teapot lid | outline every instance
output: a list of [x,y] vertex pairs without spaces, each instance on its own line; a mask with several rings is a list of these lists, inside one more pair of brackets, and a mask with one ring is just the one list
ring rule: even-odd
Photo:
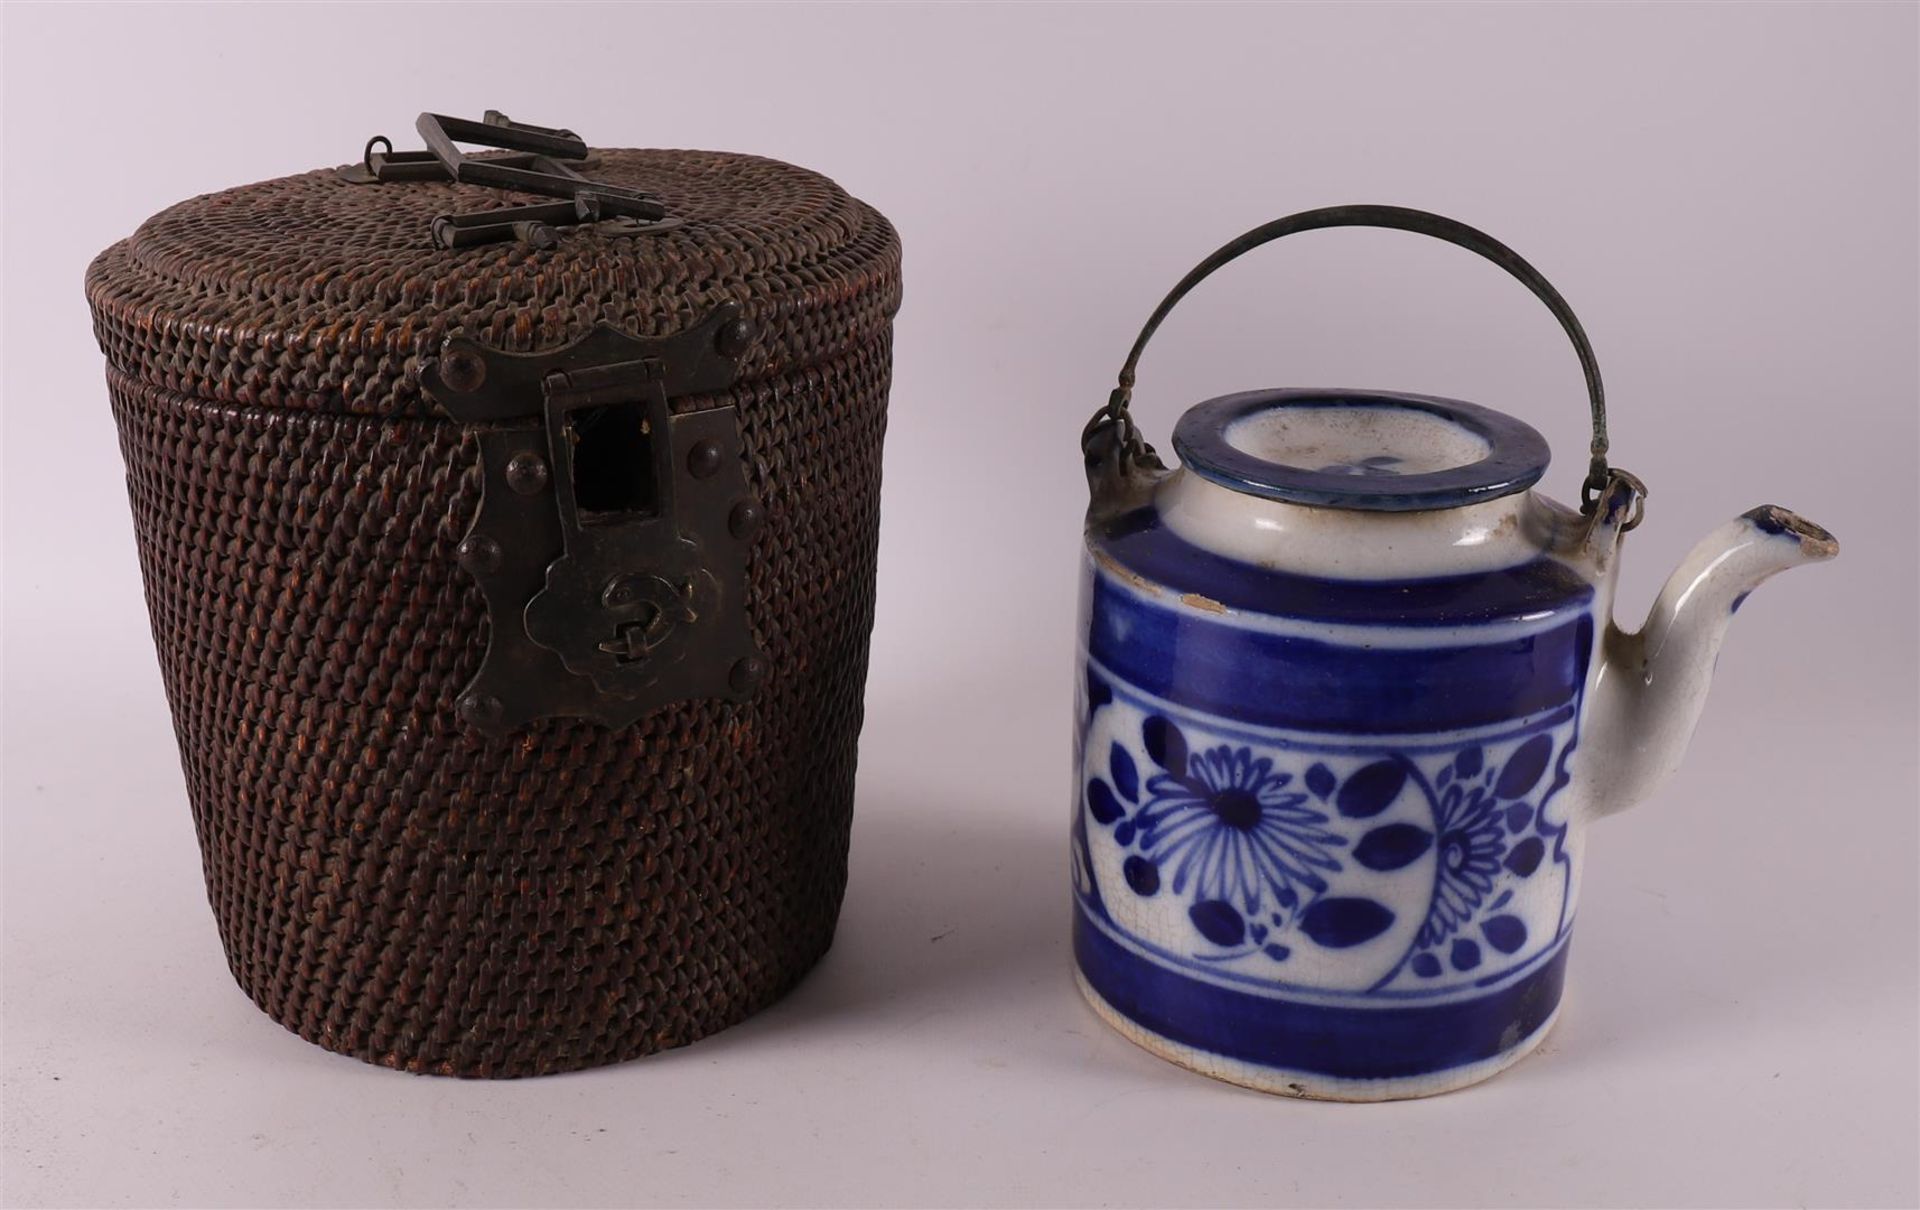
[[1467,402],[1413,394],[1341,389],[1280,389],[1236,393],[1194,405],[1180,418],[1173,435],[1175,453],[1192,473],[1232,490],[1283,502],[1348,510],[1398,512],[1452,508],[1526,491],[1542,477],[1551,456],[1546,441],[1531,425],[1499,412]]

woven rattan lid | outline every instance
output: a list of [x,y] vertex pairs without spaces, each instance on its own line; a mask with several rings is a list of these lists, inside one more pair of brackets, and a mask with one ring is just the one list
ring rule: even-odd
[[544,251],[517,240],[455,250],[438,248],[431,232],[435,216],[524,205],[527,194],[447,181],[355,182],[331,168],[196,197],[163,211],[95,260],[86,279],[98,335],[114,370],[186,395],[243,405],[380,414],[439,412],[419,387],[419,368],[453,329],[503,351],[530,352],[565,346],[604,321],[640,337],[666,335],[697,322],[723,301],[740,303],[756,334],[740,366],[745,383],[835,357],[881,337],[899,303],[899,242],[888,221],[822,175],[774,160],[737,154],[662,150],[606,150],[577,165],[593,180],[646,190],[679,222],[668,229],[640,235],[617,223],[568,227]]

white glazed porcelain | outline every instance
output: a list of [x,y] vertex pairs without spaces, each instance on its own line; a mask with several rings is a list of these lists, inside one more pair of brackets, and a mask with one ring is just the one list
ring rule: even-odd
[[[1159,481],[1144,504],[1089,530],[1075,832],[1078,976],[1090,1002],[1117,1029],[1154,1052],[1232,1083],[1297,1095],[1361,1101],[1428,1095],[1488,1077],[1535,1047],[1557,1015],[1588,824],[1645,797],[1677,762],[1703,703],[1714,656],[1737,602],[1769,574],[1834,553],[1831,537],[1780,509],[1758,509],[1715,532],[1682,564],[1641,633],[1621,632],[1609,619],[1623,525],[1638,501],[1621,481],[1588,518],[1528,491],[1452,508],[1399,512],[1340,510],[1254,497],[1183,468]],[[1348,396],[1355,410],[1379,405],[1376,397]]]
[[[1082,437],[1093,498],[1086,531],[1072,837],[1076,978],[1098,1015],[1146,1049],[1209,1076],[1284,1095],[1363,1101],[1434,1095],[1486,1079],[1537,1047],[1559,1014],[1588,827],[1646,797],[1678,763],[1703,705],[1716,654],[1734,611],[1767,576],[1838,553],[1831,534],[1778,507],[1756,508],[1708,535],[1682,563],[1638,632],[1611,618],[1623,536],[1640,518],[1640,482],[1607,466],[1603,399],[1586,338],[1559,295],[1509,249],[1448,219],[1385,207],[1349,207],[1280,219],[1221,249],[1169,295],[1136,344],[1114,397]],[[1436,235],[1493,258],[1550,305],[1582,354],[1596,427],[1584,509],[1568,509],[1532,491],[1549,460],[1544,440],[1525,423],[1472,404],[1418,395],[1342,390],[1271,390],[1223,397],[1190,408],[1174,431],[1181,468],[1169,471],[1140,439],[1127,412],[1135,361],[1161,318],[1196,281],[1247,248],[1299,229],[1379,224]]]

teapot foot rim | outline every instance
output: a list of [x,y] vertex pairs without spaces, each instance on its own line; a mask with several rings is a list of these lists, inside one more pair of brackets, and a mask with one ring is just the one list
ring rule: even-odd
[[1180,1043],[1141,1026],[1114,1008],[1090,983],[1076,965],[1073,973],[1077,988],[1093,1012],[1110,1028],[1148,1053],[1195,1074],[1254,1091],[1285,1098],[1348,1103],[1371,1103],[1428,1098],[1465,1089],[1490,1079],[1533,1053],[1554,1029],[1565,1007],[1564,999],[1534,1031],[1506,1051],[1474,1063],[1413,1076],[1369,1079],[1344,1079],[1323,1074],[1263,1066]]

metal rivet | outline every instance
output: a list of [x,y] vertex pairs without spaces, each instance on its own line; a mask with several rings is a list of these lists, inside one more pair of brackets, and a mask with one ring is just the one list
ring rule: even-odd
[[497,724],[504,715],[504,706],[498,698],[482,693],[467,693],[458,700],[457,709],[463,720],[474,726],[485,727]]
[[459,545],[456,552],[459,563],[470,572],[483,573],[495,571],[503,564],[504,552],[498,541],[485,535],[474,534],[466,537]]
[[443,384],[451,391],[466,393],[476,390],[484,383],[486,376],[486,364],[483,358],[468,349],[457,348],[450,351],[442,358],[440,366],[440,377]]
[[547,251],[559,246],[559,237],[554,228],[544,223],[533,223],[528,225],[524,238],[526,243],[536,250]]
[[757,686],[764,677],[767,670],[765,661],[757,656],[749,656],[736,661],[730,670],[729,683],[736,692],[745,693]]
[[506,481],[513,490],[521,494],[534,494],[544,489],[549,481],[549,470],[543,458],[531,451],[522,451],[509,460],[506,470]]
[[754,332],[752,324],[742,319],[722,326],[716,338],[716,349],[722,356],[736,357],[745,351],[752,339]]
[[636,576],[624,575],[613,578],[605,585],[602,595],[602,605],[609,610],[619,610],[630,606],[639,600],[640,594]]
[[696,478],[707,478],[719,469],[722,458],[721,445],[716,440],[706,439],[698,442],[692,446],[687,455],[687,470]]
[[735,538],[743,540],[752,536],[759,528],[764,520],[764,511],[759,503],[753,500],[742,500],[734,505],[729,515],[728,523],[730,532]]

